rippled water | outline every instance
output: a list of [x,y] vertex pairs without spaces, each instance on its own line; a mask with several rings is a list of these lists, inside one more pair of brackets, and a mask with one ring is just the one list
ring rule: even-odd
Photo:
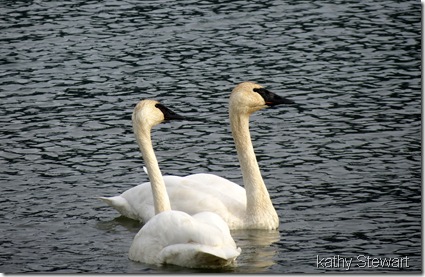
[[362,268],[353,265],[349,272],[421,271],[421,57],[420,36],[421,7],[418,1],[323,1],[311,3],[306,1],[127,1],[2,1],[0,12],[0,82],[1,118],[0,163],[1,241],[0,272],[112,273],[173,272],[200,272],[176,267],[158,267],[128,261],[127,251],[140,226],[138,222],[119,217],[118,213],[93,197],[103,195],[114,195],[147,180],[131,128],[131,112],[136,102],[143,98],[155,98],[185,115],[202,118],[202,122],[174,122],[158,126],[153,134],[157,155],[164,174],[184,175],[200,172],[214,173],[240,183],[241,177],[227,119],[227,100],[233,86],[244,80],[256,81],[270,89],[297,102],[301,108],[283,107],[258,112],[251,118],[251,131],[260,167],[281,221],[279,232],[251,231],[232,232],[234,237],[243,250],[236,267],[225,272],[287,273],[306,272],[346,272],[343,268],[324,268],[317,264],[317,258],[369,256],[373,258],[409,257],[408,264],[402,268]]

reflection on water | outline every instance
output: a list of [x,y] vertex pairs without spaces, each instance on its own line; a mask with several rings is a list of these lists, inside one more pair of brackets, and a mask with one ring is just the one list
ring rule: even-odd
[[[222,269],[220,272],[232,272],[236,273],[241,272],[247,272],[256,273],[267,272],[268,268],[276,263],[276,256],[278,252],[278,247],[276,243],[280,240],[279,230],[232,230],[231,233],[238,247],[241,247],[242,251],[241,255],[239,256],[235,267],[230,267]],[[142,226],[138,221],[126,218],[126,217],[121,216],[110,220],[98,222],[95,227],[104,232],[108,232],[117,233],[123,226],[130,234],[131,240],[135,236]],[[179,273],[188,272],[187,269],[172,265],[166,265],[166,272],[172,272]],[[217,272],[217,269],[212,270],[208,269],[191,269],[188,271],[193,273],[212,272]],[[129,261],[134,264],[133,265],[135,272],[139,271],[141,264]],[[150,268],[161,271],[160,267],[153,265],[146,265]]]
[[137,233],[140,229],[142,226],[140,222],[135,220],[133,220],[123,216],[120,216],[113,219],[105,221],[100,221],[96,223],[96,228],[100,230],[107,231],[112,231],[116,229],[118,227],[123,227],[128,231],[137,234]]
[[275,230],[270,231],[266,230],[233,230],[231,233],[237,244],[243,251],[237,261],[238,268],[234,272],[243,272],[258,273],[267,272],[267,269],[276,263],[276,256],[279,250],[276,242],[280,241],[279,231]]
[[410,268],[368,268],[360,272],[419,272],[421,267],[421,83],[420,4],[416,1],[322,1],[318,2],[244,1],[100,1],[87,1],[3,1],[0,11],[0,100],[2,104],[0,140],[1,220],[2,231],[0,261],[0,272],[109,273],[185,273],[198,271],[172,267],[155,267],[128,261],[127,253],[132,240],[140,227],[139,223],[116,217],[118,213],[94,198],[103,195],[115,195],[148,179],[131,128],[131,112],[136,102],[143,98],[155,98],[187,116],[206,120],[199,122],[179,122],[161,125],[154,130],[154,145],[163,174],[182,176],[200,172],[213,173],[243,184],[228,123],[227,100],[233,85],[246,80],[255,81],[299,104],[299,108],[285,107],[264,110],[252,116],[250,128],[256,153],[264,179],[280,218],[279,234],[242,231],[233,233],[242,250],[237,267],[224,272],[299,273],[342,272],[338,269],[320,269],[315,266],[315,256],[356,255],[409,257]]

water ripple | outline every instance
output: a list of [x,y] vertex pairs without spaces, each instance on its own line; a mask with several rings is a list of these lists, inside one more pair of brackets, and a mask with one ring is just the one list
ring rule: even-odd
[[5,1],[1,10],[0,89],[1,110],[0,157],[2,191],[1,195],[3,236],[1,242],[0,268],[1,272],[108,273],[125,272],[184,273],[201,271],[169,267],[151,266],[130,262],[126,255],[132,238],[140,228],[139,223],[123,218],[94,198],[100,195],[113,195],[147,180],[131,127],[131,109],[141,98],[157,98],[177,111],[200,121],[168,123],[154,128],[154,145],[163,173],[180,175],[201,172],[211,172],[243,184],[227,118],[227,100],[232,87],[239,82],[251,79],[296,102],[300,106],[270,109],[256,113],[251,120],[252,138],[261,170],[281,220],[279,233],[233,232],[234,237],[243,250],[238,267],[229,272],[242,273],[303,273],[340,272],[345,269],[326,269],[316,267],[316,255],[354,257],[361,254],[376,257],[409,257],[409,268],[352,268],[355,273],[411,271],[420,273],[421,213],[421,133],[420,6],[412,1],[392,2],[325,1],[312,3],[303,1],[283,4],[278,1],[132,1],[109,1],[105,3],[94,0],[82,2],[69,1],[49,2]]

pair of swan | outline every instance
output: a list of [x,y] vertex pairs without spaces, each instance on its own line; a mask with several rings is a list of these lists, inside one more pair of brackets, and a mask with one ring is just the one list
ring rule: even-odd
[[140,101],[133,113],[133,124],[134,132],[145,162],[150,183],[144,183],[128,190],[118,196],[100,198],[123,215],[146,223],[135,237],[129,251],[129,258],[136,261],[159,264],[167,263],[190,267],[212,267],[230,265],[240,253],[228,229],[258,229],[273,230],[279,227],[279,219],[261,175],[252,144],[249,131],[249,116],[254,112],[269,106],[294,103],[292,101],[281,97],[252,82],[245,82],[236,86],[232,91],[229,102],[229,112],[231,128],[242,172],[245,189],[237,184],[212,174],[195,174],[184,177],[172,176],[162,176],[153,150],[150,135],[150,129],[164,120],[180,117],[159,103],[151,100]]

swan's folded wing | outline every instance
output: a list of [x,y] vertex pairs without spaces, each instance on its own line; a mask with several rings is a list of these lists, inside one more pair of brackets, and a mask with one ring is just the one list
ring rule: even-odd
[[135,237],[129,251],[129,258],[138,262],[161,264],[166,263],[189,267],[220,267],[232,264],[241,251],[236,245],[225,222],[217,215],[210,213],[202,213],[193,217],[185,213],[177,211],[168,211],[158,214],[145,224]]
[[231,229],[242,224],[246,209],[246,194],[244,189],[236,184],[218,176],[211,174],[195,174],[184,177],[180,177],[177,184],[172,184],[170,176],[164,176],[164,180],[167,186],[167,190],[170,200],[172,209],[186,212],[191,215],[201,212],[207,211],[219,214],[227,223]]
[[187,243],[183,244],[178,244],[165,247],[160,253],[160,259],[162,264],[172,264],[187,267],[199,267],[216,268],[229,266],[233,265],[236,259],[240,254],[240,248],[226,247],[215,247],[192,243]]
[[199,183],[203,184],[208,187],[209,190],[224,193],[232,198],[237,201],[246,202],[245,189],[241,186],[237,184],[222,177],[212,174],[202,173],[198,173],[182,177],[186,180],[190,180]]
[[[241,224],[244,213],[246,209],[246,197],[244,188],[236,184],[221,177],[211,174],[194,174],[185,177],[173,176],[163,176],[164,180],[171,204],[173,210],[183,211],[191,215],[201,212],[206,211],[214,212],[220,215],[229,225],[232,229],[239,224]],[[119,196],[100,198],[114,208],[123,215],[142,222],[146,222],[154,216],[154,210],[152,193],[150,183],[146,182],[127,190]]]

